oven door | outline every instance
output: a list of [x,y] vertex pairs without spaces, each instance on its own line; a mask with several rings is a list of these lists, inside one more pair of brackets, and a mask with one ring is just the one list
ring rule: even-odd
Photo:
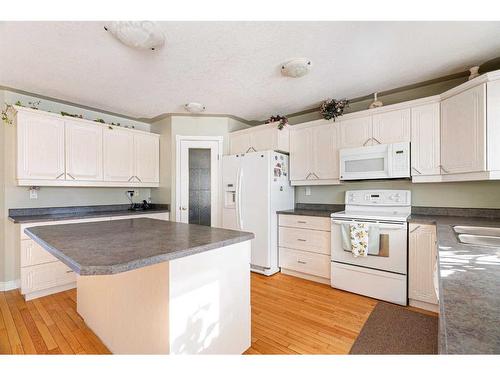
[[[332,218],[331,233],[331,257],[333,262],[336,262],[378,270],[382,270],[407,275],[407,222],[401,222],[364,221],[352,219],[336,219]],[[346,225],[355,223],[361,223],[369,225],[378,225],[380,236],[380,247],[378,255],[372,255],[356,257],[350,251],[343,249],[341,225]]]
[[383,179],[391,177],[391,160],[392,148],[390,144],[383,144],[381,145],[371,146],[355,148],[343,149],[340,150],[340,180],[352,180],[375,179]]

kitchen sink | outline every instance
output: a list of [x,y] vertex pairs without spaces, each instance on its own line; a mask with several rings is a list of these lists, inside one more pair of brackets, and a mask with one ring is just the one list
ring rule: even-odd
[[496,236],[500,237],[500,228],[490,227],[486,227],[466,226],[454,226],[453,228],[456,234],[462,234],[475,235],[484,236]]
[[473,234],[459,234],[458,237],[460,242],[466,244],[486,246],[500,247],[500,237],[498,236],[475,235]]

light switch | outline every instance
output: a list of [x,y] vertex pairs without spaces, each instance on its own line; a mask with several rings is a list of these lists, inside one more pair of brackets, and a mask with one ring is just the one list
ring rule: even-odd
[[311,187],[307,186],[305,188],[305,195],[307,196],[311,196]]

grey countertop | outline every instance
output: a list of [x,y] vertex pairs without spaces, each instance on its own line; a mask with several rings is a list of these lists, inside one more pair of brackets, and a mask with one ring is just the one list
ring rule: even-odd
[[456,225],[487,226],[500,227],[500,220],[469,217],[418,215],[411,215],[408,222],[427,224],[435,224],[437,228],[437,239],[439,268],[440,330],[439,344],[440,354],[500,354],[500,248],[461,244],[452,228]]
[[119,273],[187,256],[255,238],[253,233],[245,232],[145,218],[137,218],[111,221],[53,225],[33,227],[25,229],[25,233],[49,252],[77,273],[81,275],[106,275]]
[[325,217],[329,217],[332,213],[341,211],[345,209],[345,206],[342,204],[316,204],[302,203],[298,203],[294,209],[285,210],[277,211],[277,214],[290,215],[310,216]]
[[92,218],[120,216],[129,216],[144,214],[162,213],[170,211],[168,205],[153,205],[152,209],[132,211],[128,209],[129,205],[107,205],[105,206],[82,206],[53,208],[17,209],[9,210],[9,220],[17,224],[54,221],[70,220]]

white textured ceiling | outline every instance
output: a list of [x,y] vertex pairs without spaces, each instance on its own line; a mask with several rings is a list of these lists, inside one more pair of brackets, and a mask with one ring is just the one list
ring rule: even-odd
[[[162,22],[161,26],[167,36],[165,48],[155,51],[137,51],[122,45],[103,29],[104,22],[0,22],[0,85],[136,117],[150,118],[166,113],[183,112],[182,104],[195,100],[206,105],[207,113],[230,114],[249,120],[262,120],[273,114],[293,113],[314,106],[327,97],[356,97],[458,72],[500,55],[500,22]],[[314,64],[310,74],[297,79],[280,76],[280,64],[294,57],[309,57]]]

